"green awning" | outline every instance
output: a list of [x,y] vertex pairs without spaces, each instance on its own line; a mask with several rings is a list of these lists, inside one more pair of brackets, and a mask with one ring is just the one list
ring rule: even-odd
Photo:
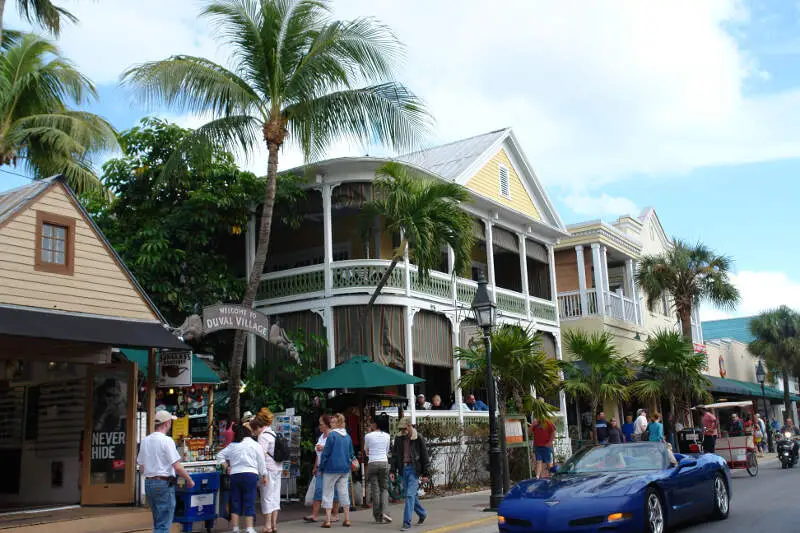
[[[193,354],[192,363],[192,384],[218,384],[222,381],[217,374],[201,359],[195,354]],[[147,375],[148,361],[148,350],[123,348],[119,350],[128,360],[136,362],[140,371]]]
[[425,380],[376,362],[365,356],[356,356],[321,374],[312,377],[296,387],[302,389],[326,390],[347,389],[365,389],[419,383]]
[[[756,383],[748,382],[732,379],[710,376],[706,376],[711,383],[710,391],[718,393],[749,397],[759,400],[762,396],[761,386]],[[784,400],[784,393],[778,389],[766,385],[764,389],[764,394],[767,398],[775,400]],[[800,396],[792,394],[790,396],[792,401],[800,401]]]

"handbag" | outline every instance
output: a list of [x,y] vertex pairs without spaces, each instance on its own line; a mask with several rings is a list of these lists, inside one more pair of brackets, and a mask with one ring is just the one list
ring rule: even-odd
[[360,467],[360,464],[357,457],[353,457],[351,460],[351,470],[354,472],[358,471]]

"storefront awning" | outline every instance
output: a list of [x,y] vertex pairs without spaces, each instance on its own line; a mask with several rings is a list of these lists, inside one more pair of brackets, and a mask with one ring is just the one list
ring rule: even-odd
[[0,335],[5,335],[67,341],[101,344],[119,347],[137,347],[183,349],[191,349],[158,323],[98,317],[4,306],[0,306]]
[[[196,385],[207,384],[218,384],[222,381],[217,374],[201,359],[197,355],[193,354],[192,361],[192,384]],[[146,377],[148,370],[148,350],[123,348],[120,351],[128,360],[136,362],[139,369]]]
[[[710,376],[706,376],[712,385],[709,389],[712,392],[742,396],[759,400],[762,396],[762,392],[760,384],[732,379]],[[766,398],[774,400],[784,400],[784,393],[778,389],[769,386],[765,386],[764,391]],[[800,401],[800,395],[790,395],[792,401]]]

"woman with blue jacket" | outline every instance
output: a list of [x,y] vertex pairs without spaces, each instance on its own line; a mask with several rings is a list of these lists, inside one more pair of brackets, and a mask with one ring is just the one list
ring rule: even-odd
[[331,418],[332,431],[328,435],[319,463],[318,471],[322,473],[323,485],[322,505],[326,513],[326,519],[321,528],[331,528],[331,515],[335,489],[338,493],[340,502],[344,509],[343,527],[352,527],[349,518],[350,502],[348,485],[354,453],[351,439],[344,430],[343,425],[344,417],[340,413]]
[[647,439],[651,442],[664,442],[664,436],[663,425],[661,421],[661,415],[657,412],[652,415],[652,420],[648,426],[647,429],[649,433],[649,438]]

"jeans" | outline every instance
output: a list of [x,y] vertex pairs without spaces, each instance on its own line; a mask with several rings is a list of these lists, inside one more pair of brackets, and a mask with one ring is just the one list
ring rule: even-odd
[[370,499],[372,503],[373,516],[376,521],[381,521],[384,513],[388,510],[388,479],[389,467],[388,462],[374,462],[368,464],[367,471],[367,480],[369,484],[369,489]]
[[175,492],[175,487],[169,485],[168,481],[149,478],[145,480],[145,492],[148,504],[151,510],[154,525],[153,529],[153,533],[169,533],[173,519],[176,505]]
[[230,476],[230,497],[231,513],[239,516],[252,517],[256,517],[255,507],[255,503],[257,495],[258,475],[253,473],[238,473]]
[[427,517],[427,513],[420,503],[418,496],[419,483],[418,478],[418,474],[412,465],[406,465],[403,471],[403,479],[406,493],[405,498],[403,522],[404,526],[411,526],[412,513],[416,513],[421,521]]

